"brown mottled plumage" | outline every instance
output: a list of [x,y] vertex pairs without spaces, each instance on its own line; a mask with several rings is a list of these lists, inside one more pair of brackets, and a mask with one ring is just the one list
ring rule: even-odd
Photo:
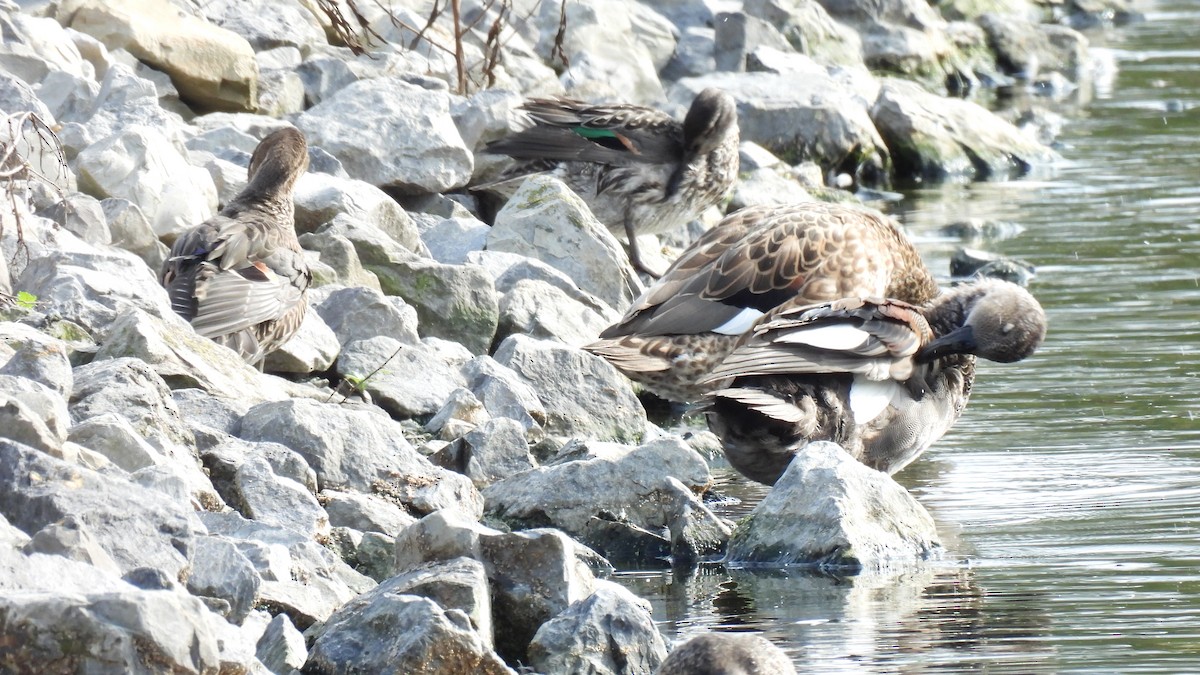
[[697,384],[733,347],[756,318],[785,303],[806,305],[844,297],[877,295],[922,304],[937,294],[937,285],[912,244],[893,222],[872,209],[850,205],[816,202],[777,206],[750,207],[733,213],[693,243],[654,285],[635,301],[621,321],[605,330],[587,349],[607,359],[628,376],[662,398],[682,402],[696,402],[710,387]]
[[566,98],[530,99],[521,106],[535,124],[487,146],[487,151],[528,161],[505,174],[509,177],[550,169],[587,203],[598,220],[629,242],[631,262],[643,270],[636,248],[636,235],[667,232],[682,227],[725,197],[736,179],[740,161],[736,104],[729,94],[711,87],[698,94],[682,123],[655,109],[626,104],[592,104]]
[[250,364],[259,365],[265,355],[282,345],[298,330],[307,308],[305,294],[312,278],[294,230],[293,187],[308,165],[307,143],[300,131],[289,127],[268,135],[256,148],[249,163],[247,186],[214,217],[184,233],[175,242],[159,277],[167,290],[174,310],[193,325],[197,333],[237,351]]
[[733,467],[753,480],[773,485],[798,451],[816,439],[836,442],[869,467],[892,474],[903,468],[943,435],[960,416],[969,398],[974,378],[976,356],[1003,363],[1019,361],[1031,355],[1042,342],[1046,328],[1045,314],[1036,300],[1021,287],[1003,280],[982,279],[955,287],[922,306],[878,298],[848,298],[810,307],[789,307],[760,322],[704,381],[720,385],[707,398],[708,426],[721,438],[726,455]]

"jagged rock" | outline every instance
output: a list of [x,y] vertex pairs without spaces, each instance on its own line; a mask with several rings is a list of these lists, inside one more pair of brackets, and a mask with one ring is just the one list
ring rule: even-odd
[[187,589],[195,595],[222,599],[228,602],[230,607],[229,619],[241,624],[256,602],[262,579],[250,561],[230,539],[218,536],[200,536],[194,538],[188,553],[191,570],[187,580]]
[[[233,434],[242,417],[251,406],[249,402],[242,402],[227,398],[217,398],[200,389],[192,388],[174,389],[171,394],[184,421],[195,431],[198,426],[206,427],[210,430],[229,435]],[[198,445],[201,450],[206,447]]]
[[[850,66],[863,64],[863,42],[857,33],[833,18],[817,0],[750,0],[743,5],[743,10],[746,14],[764,20],[778,29],[790,47],[825,64]],[[754,41],[747,43],[750,51],[763,43]]]
[[328,534],[330,524],[328,516],[316,499],[305,486],[289,478],[277,475],[267,461],[260,457],[250,457],[238,466],[232,480],[232,493],[225,498],[246,517],[258,521],[294,530],[306,537],[315,539]]
[[378,496],[329,490],[320,492],[319,497],[328,515],[330,524],[335,527],[348,527],[365,533],[370,532],[382,533],[393,537],[407,527],[415,523],[416,519],[394,504]]
[[161,377],[142,361],[130,357],[97,361],[75,369],[75,385],[69,402],[72,418],[81,422],[106,413],[113,413],[126,419],[132,424],[134,431],[161,452],[174,457],[180,453],[180,448],[190,447],[194,438],[183,422],[168,387]]
[[9,522],[27,532],[35,532],[48,524],[71,515],[86,527],[122,570],[127,571],[139,567],[156,567],[176,578],[188,564],[178,548],[185,549],[194,532],[194,517],[187,508],[123,479],[111,477],[77,466],[73,466],[23,445],[0,438],[0,511]]
[[237,34],[213,25],[193,15],[182,12],[165,0],[72,0],[59,5],[56,18],[63,25],[95,37],[111,49],[124,48],[144,62],[169,74],[181,95],[203,107],[219,109],[252,110],[256,106],[257,70],[251,46]]
[[33,16],[29,12],[7,11],[5,15],[5,38],[0,47],[0,70],[14,75],[27,83],[37,84],[56,71],[91,80],[95,78],[95,69],[82,55],[64,28],[52,18]]
[[544,281],[531,279],[516,282],[501,298],[499,308],[500,316],[496,336],[501,340],[509,335],[522,334],[537,338],[555,340],[576,347],[591,343],[612,321],[558,288]]
[[529,647],[529,664],[539,672],[551,673],[584,672],[600,675],[617,675],[623,673],[653,673],[667,656],[667,648],[652,618],[649,603],[614,582],[597,580],[595,591],[585,599],[574,603],[539,628]]
[[47,451],[57,450],[67,438],[67,428],[70,418],[64,397],[49,387],[33,380],[14,375],[0,374],[0,417],[5,421],[0,426],[0,435],[30,444]]
[[345,216],[359,226],[382,232],[394,242],[411,251],[420,251],[421,247],[419,232],[413,220],[398,203],[377,187],[367,182],[310,172],[298,181],[294,195],[297,231],[301,233],[313,232],[340,216]]
[[537,259],[566,274],[580,288],[595,295],[618,310],[627,307],[641,290],[641,284],[629,263],[627,256],[610,232],[592,215],[586,204],[563,183],[552,176],[536,174],[526,179],[497,215],[487,242],[488,250],[513,253]]
[[112,238],[112,245],[131,252],[141,258],[151,270],[159,270],[163,262],[169,254],[169,248],[159,240],[144,213],[138,205],[126,199],[120,198],[102,199],[101,204]]
[[441,561],[434,561],[403,572],[381,583],[377,588],[380,592],[420,596],[430,599],[446,610],[459,610],[467,616],[482,642],[491,650],[493,643],[493,617],[489,587],[484,564],[472,558],[459,557]]
[[367,263],[366,267],[378,277],[383,291],[389,295],[399,296],[416,309],[419,319],[419,332],[424,337],[436,337],[459,342],[475,354],[486,353],[491,346],[499,318],[499,299],[490,276],[481,268],[475,265],[446,265],[411,254],[393,258],[385,265]]
[[327,548],[294,531],[269,524],[244,519],[234,511],[218,513],[201,513],[200,517],[210,534],[223,536],[234,543],[240,551],[252,564],[262,580],[258,590],[258,605],[275,613],[284,612],[298,628],[306,629],[314,623],[328,618],[334,611],[356,595],[374,586],[373,581],[352,569]]
[[458,438],[468,431],[477,427],[487,421],[490,417],[480,401],[468,389],[461,388],[453,390],[440,410],[424,425],[425,430],[435,434],[440,440],[451,441]]
[[717,15],[715,23],[715,41],[713,57],[716,71],[743,72],[747,69],[747,56],[754,48],[763,46],[790,51],[791,47],[785,37],[770,23],[762,18],[744,11],[738,12],[723,12]]
[[910,180],[1005,179],[1026,173],[1032,165],[1051,162],[1057,156],[1050,149],[1029,138],[1003,119],[972,102],[936,96],[907,81],[889,80],[884,83],[870,114],[891,151],[897,174]]
[[604,360],[582,351],[553,342],[536,339],[521,335],[513,335],[503,341],[493,356],[497,362],[512,369],[535,390],[546,411],[546,432],[566,437],[577,436],[625,442],[637,441],[641,436],[646,424],[645,410],[619,373]]
[[432,675],[449,675],[457,673],[482,673],[488,675],[508,675],[513,673],[496,654],[489,649],[471,627],[467,616],[458,610],[444,610],[430,600],[411,595],[382,592],[365,594],[342,608],[316,631],[309,657],[302,672],[313,675],[330,675],[352,668],[377,673],[428,673]]
[[456,217],[446,218],[434,217],[428,224],[420,227],[422,240],[435,260],[440,263],[452,265],[459,265],[468,262],[469,253],[484,250],[490,226],[476,219],[468,217]]
[[170,591],[135,590],[93,593],[21,593],[0,595],[0,622],[11,645],[5,656],[5,666],[19,672],[140,672],[150,664],[166,672],[217,672],[222,666],[217,636],[208,618],[209,612],[200,600]]
[[288,46],[306,49],[327,43],[325,34],[314,13],[301,2],[294,0],[277,1],[271,0],[253,1],[207,2],[200,10],[209,21],[244,38],[256,52]]
[[594,442],[568,444],[560,453],[564,458],[550,464],[511,477],[493,484],[484,490],[488,513],[516,527],[550,524],[582,539],[588,545],[599,548],[600,537],[591,537],[591,521],[600,515],[605,520],[617,520],[653,531],[666,531],[669,524],[680,516],[685,505],[678,501],[677,487],[667,483],[664,477],[674,477],[690,489],[705,486],[709,482],[708,464],[679,438],[665,437],[637,447]]
[[385,296],[378,290],[360,287],[336,289],[322,300],[314,304],[314,309],[332,330],[341,344],[346,345],[355,341],[381,336],[386,336],[405,345],[417,345],[421,342],[417,332],[418,322],[416,310],[399,297]]
[[316,472],[320,489],[351,489],[380,494],[401,504],[414,513],[424,514],[443,508],[457,509],[476,518],[482,514],[482,498],[465,477],[434,466],[418,454],[404,437],[401,426],[381,413],[301,400],[256,405],[243,419],[239,435],[246,440],[278,442],[298,452]]
[[740,522],[729,542],[727,562],[776,565],[803,564],[850,573],[910,564],[938,556],[941,547],[932,516],[888,475],[865,467],[834,443],[821,442],[809,444],[791,463],[788,469],[750,516]]
[[307,659],[307,649],[303,635],[296,629],[285,614],[279,614],[272,618],[256,644],[256,656],[270,672],[280,675],[284,675],[302,667]]
[[694,564],[705,557],[720,554],[725,550],[733,529],[732,524],[722,519],[712,512],[690,488],[674,477],[668,476],[665,480],[666,501],[662,508],[667,517],[666,525],[670,535],[672,564],[677,566]]
[[80,422],[70,429],[68,440],[78,444],[102,455],[115,465],[131,473],[144,468],[164,462],[165,458],[137,432],[126,418],[114,413],[103,413]]
[[541,440],[543,427],[546,422],[546,410],[533,387],[513,370],[497,362],[491,356],[478,356],[462,367],[462,373],[470,390],[480,402],[490,417],[512,419],[520,423],[526,431],[526,437],[533,443]]
[[[449,361],[436,345],[424,342],[413,345],[405,345],[389,337],[381,336],[352,342],[345,345],[337,360],[336,369],[341,376],[360,381],[362,386],[381,407],[400,418],[426,417],[435,414],[454,390],[466,384],[458,370],[459,362]],[[467,353],[462,355],[464,361],[471,356]]]
[[316,285],[335,284],[353,287],[362,286],[379,292],[381,288],[377,277],[364,268],[352,241],[343,235],[323,230],[315,233],[306,233],[300,236],[299,241],[306,250],[318,253],[323,264],[330,266],[333,271],[333,278],[321,282]]
[[81,193],[69,193],[60,198],[55,196],[52,202],[37,210],[37,214],[48,218],[56,222],[88,244],[97,245],[104,245],[112,243],[113,238],[108,226],[101,202],[92,196]]
[[24,548],[25,553],[30,554],[37,553],[60,556],[66,559],[93,566],[98,570],[119,579],[122,570],[91,533],[89,528],[71,514],[59,521],[49,524],[34,534]]
[[986,13],[979,17],[978,23],[987,36],[988,45],[996,55],[997,63],[1005,74],[1013,75],[1031,82],[1041,73],[1058,72],[1073,80],[1077,79],[1086,65],[1088,41],[1082,34],[1068,27],[1051,24],[1041,24],[1018,15],[993,13]]
[[467,433],[431,458],[440,465],[459,472],[471,479],[476,486],[481,488],[508,477],[536,467],[537,462],[530,453],[525,429],[518,421],[505,418],[497,418],[485,422],[475,429]]
[[[441,192],[465,185],[473,171],[473,155],[465,146],[450,115],[452,96],[444,92],[434,92],[393,77],[384,77],[376,80],[363,80],[346,86],[300,115],[295,123],[308,136],[310,143],[324,148],[340,160],[351,176],[378,186],[389,186],[410,193]],[[379,144],[380,137],[392,139],[393,143]]]

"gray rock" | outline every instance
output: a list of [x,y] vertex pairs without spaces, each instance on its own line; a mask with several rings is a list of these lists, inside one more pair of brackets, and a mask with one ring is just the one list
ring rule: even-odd
[[301,233],[313,232],[342,215],[361,226],[380,232],[410,251],[419,251],[422,245],[417,227],[410,217],[398,203],[377,187],[367,182],[310,172],[298,180],[294,195],[297,231]]
[[192,445],[193,436],[184,423],[167,386],[161,377],[142,361],[130,358],[98,361],[75,369],[75,385],[69,402],[72,418],[81,422],[106,413],[114,413],[130,422],[137,433],[162,452]]
[[415,518],[391,502],[378,496],[329,490],[320,492],[319,497],[328,515],[330,524],[335,527],[348,527],[365,533],[370,532],[382,533],[393,537],[406,528],[416,522]]
[[595,580],[592,574],[576,555],[576,544],[560,531],[551,529],[538,529],[519,532],[480,536],[479,544],[492,584],[493,615],[505,618],[494,625],[496,650],[508,660],[526,662],[528,645],[542,624],[591,594],[595,588]]
[[128,590],[97,593],[19,593],[0,596],[0,622],[12,644],[6,655],[6,666],[17,672],[143,672],[150,663],[165,672],[217,672],[222,666],[218,641],[205,606],[199,599],[169,591]]
[[395,562],[395,538],[378,532],[364,532],[355,552],[355,569],[377,581],[381,582],[396,575]]
[[328,534],[330,524],[328,516],[311,492],[303,485],[289,478],[276,475],[269,463],[261,457],[250,457],[236,468],[232,483],[233,493],[226,496],[226,500],[248,518],[258,521],[294,530],[306,537],[315,539]]
[[37,414],[19,400],[6,393],[0,393],[0,427],[4,438],[27,445],[40,451],[59,455],[63,440],[48,429]]
[[256,645],[256,656],[269,671],[277,675],[287,675],[293,670],[299,670],[307,659],[307,650],[303,636],[293,625],[285,614],[279,614],[271,619]]
[[[249,110],[255,108],[257,71],[253,50],[244,39],[193,15],[176,11],[170,5],[136,0],[80,0],[67,8],[59,7],[57,19],[63,24],[95,37],[111,49],[125,48],[142,61],[169,74],[182,95],[204,107]],[[184,53],[171,46],[179,44],[193,45]]]
[[29,535],[17,528],[11,525],[4,516],[0,513],[0,551],[5,551],[7,546],[13,549],[23,547],[30,539]]
[[453,390],[441,408],[424,426],[424,430],[437,435],[440,440],[451,441],[486,422],[490,417],[480,401],[468,389],[461,388]]
[[[813,0],[750,0],[744,4],[744,11],[748,14],[766,21],[777,28],[792,48],[821,62],[832,65],[859,65],[863,63],[862,42],[858,33],[833,18],[823,5]],[[756,43],[751,43],[751,51]]]
[[28,83],[38,83],[53,72],[62,71],[73,75],[95,79],[94,69],[83,58],[62,26],[51,18],[32,16],[33,12],[7,11],[5,21],[5,40],[0,49],[0,64],[4,71],[12,74]]
[[[714,23],[715,29],[713,58],[716,71],[742,72],[746,70],[748,53],[757,47],[770,47],[776,49],[790,51],[791,47],[786,38],[769,22],[748,12],[723,12],[717,15]],[[702,72],[694,75],[706,74]]]
[[480,356],[471,360],[461,369],[468,387],[492,418],[508,418],[519,422],[526,431],[527,438],[533,443],[541,440],[543,427],[547,421],[546,410],[532,385],[511,369],[497,362],[489,356]]
[[480,537],[498,535],[500,531],[485,526],[457,512],[451,511],[437,511],[426,516],[416,523],[397,534],[395,544],[395,570],[400,574],[415,570],[427,563],[448,561],[456,558],[465,557],[484,562],[480,542]]
[[668,655],[666,645],[653,620],[648,603],[614,582],[597,580],[595,591],[585,599],[574,603],[539,628],[529,647],[529,664],[539,672],[550,673],[585,672],[600,675],[617,675],[623,673],[653,673]]
[[236,401],[232,399],[215,397],[200,389],[192,388],[188,389],[176,389],[171,392],[172,398],[185,422],[194,430],[198,425],[226,434],[234,434],[241,418],[252,405],[247,402]]
[[159,240],[141,208],[128,199],[116,198],[108,198],[100,201],[112,238],[112,244],[117,247],[132,252],[143,260],[151,270],[159,270],[169,253],[168,247]]
[[792,174],[788,166],[777,168],[759,168],[743,173],[741,179],[737,182],[730,200],[730,211],[750,206],[761,205],[780,205],[814,201],[815,199]]
[[987,36],[987,44],[996,55],[997,63],[1004,73],[1032,82],[1040,73],[1057,72],[1076,80],[1087,63],[1088,40],[1078,32],[1068,27],[1049,24],[1040,24],[1018,15],[994,13],[986,13],[979,17],[978,22]]
[[317,473],[319,486],[322,490],[346,488],[383,495],[413,513],[424,514],[443,508],[457,509],[477,519],[482,513],[482,498],[465,477],[434,466],[416,452],[404,437],[401,426],[381,413],[307,401],[294,400],[256,405],[244,418],[239,435],[246,440],[278,442],[298,452]]
[[343,672],[351,668],[376,673],[480,673],[495,675],[513,673],[495,653],[488,649],[462,612],[455,610],[446,611],[430,600],[416,596],[379,592],[360,597],[336,613],[317,630],[304,672],[315,675]]
[[545,429],[547,433],[563,436],[578,436],[625,442],[635,441],[641,437],[646,424],[645,410],[619,373],[604,360],[582,351],[549,341],[538,340],[522,335],[513,335],[504,340],[493,356],[497,362],[512,369],[536,391],[546,411]]
[[665,480],[666,499],[663,508],[667,518],[667,527],[670,535],[672,564],[676,566],[695,564],[705,557],[718,555],[725,550],[733,530],[733,524],[715,515],[693,491],[676,478],[669,476]]
[[173,238],[188,228],[212,216],[217,206],[217,193],[211,177],[203,169],[191,165],[179,149],[160,130],[142,125],[131,125],[117,133],[89,145],[78,154],[75,161],[80,189],[99,198],[124,198],[140,207],[157,235]]
[[142,488],[122,479],[110,477],[78,466],[74,466],[12,441],[0,440],[0,511],[10,523],[27,532],[35,532],[48,524],[73,514],[86,528],[123,571],[141,567],[156,567],[176,578],[186,568],[186,560],[179,549],[186,549],[194,529],[190,508],[171,501],[156,492]]
[[262,579],[258,594],[258,605],[275,613],[284,612],[298,628],[306,629],[314,623],[327,619],[334,611],[356,595],[374,586],[374,582],[352,569],[327,548],[292,530],[245,519],[234,511],[220,513],[202,513],[201,518],[212,535],[222,535],[230,539],[253,565]]
[[422,239],[434,259],[441,264],[460,265],[468,261],[469,253],[484,250],[490,226],[476,219],[465,217],[439,218],[434,217],[430,223],[420,229]]
[[716,47],[715,29],[707,26],[686,26],[680,34],[675,53],[669,63],[660,73],[662,80],[673,81],[683,78],[706,74],[717,70],[714,55]]
[[383,409],[400,418],[428,417],[436,413],[455,389],[465,384],[456,363],[448,362],[434,345],[423,343],[409,346],[382,335],[378,337],[347,343],[337,361],[336,370],[340,375],[360,384]]
[[708,633],[697,636],[674,648],[658,670],[656,675],[690,675],[702,671],[740,673],[747,675],[796,675],[796,670],[791,660],[784,651],[760,635],[736,633]]
[[469,262],[482,266],[492,275],[497,290],[502,294],[507,294],[518,284],[524,281],[538,281],[546,283],[561,291],[572,299],[615,322],[621,316],[611,306],[593,294],[581,289],[571,278],[561,271],[537,259],[518,254],[500,251],[489,250],[470,253],[468,257]]
[[[49,434],[55,446],[67,438],[67,433],[70,417],[63,394],[35,380],[6,373],[0,373],[0,397],[19,404],[36,424],[38,428],[44,427]],[[17,412],[9,407],[9,415]]]
[[500,300],[500,318],[496,338],[501,339],[513,334],[523,334],[537,338],[555,340],[568,345],[579,347],[594,341],[597,335],[611,323],[610,319],[572,297],[555,286],[541,280],[524,280],[516,282]]
[[431,458],[440,465],[466,475],[480,489],[495,482],[537,467],[537,462],[530,453],[525,429],[518,421],[505,418],[496,418],[485,422],[475,429],[467,433]]
[[442,561],[435,561],[397,575],[381,583],[376,592],[412,595],[428,598],[446,610],[460,610],[471,620],[471,626],[489,649],[493,647],[493,616],[487,575],[483,563],[471,558],[460,557]]
[[317,17],[302,3],[295,0],[286,0],[279,2],[262,0],[247,2],[211,2],[200,8],[204,16],[210,21],[243,37],[256,52],[288,46],[304,50],[317,45],[323,45],[327,41]]
[[417,332],[418,320],[416,310],[399,297],[383,295],[379,290],[360,287],[337,289],[313,307],[333,331],[342,345],[379,336],[386,336],[405,345],[417,345],[421,342]]
[[95,245],[111,244],[113,240],[101,202],[95,198],[81,193],[70,193],[37,210],[38,214],[55,221],[87,243]]
[[37,553],[60,556],[66,559],[89,565],[115,578],[120,578],[122,570],[91,533],[88,527],[82,523],[74,516],[69,515],[59,521],[49,524],[34,534],[23,550],[28,554]]
[[195,595],[223,599],[229,603],[230,612],[227,618],[237,623],[243,622],[255,604],[262,579],[252,563],[230,539],[218,536],[200,536],[194,538],[189,551],[190,574],[187,579],[187,590]]
[[831,75],[826,68],[808,60],[809,65],[802,70],[795,69],[785,74],[763,72],[741,73],[718,73],[681,80],[672,87],[670,98],[678,103],[690,102],[705,87],[721,87],[737,100],[741,138],[761,145],[793,165],[809,159],[820,165],[825,173],[843,172],[851,175],[857,182],[873,185],[885,184],[888,179],[889,152],[867,111],[872,99],[865,99],[855,86]]
[[379,280],[373,273],[365,270],[352,241],[345,236],[327,231],[305,233],[299,237],[300,243],[305,249],[319,254],[321,262],[333,269],[334,275],[329,279],[315,279],[318,285],[337,284],[348,286],[363,286],[376,291],[380,290]]
[[641,284],[629,263],[627,256],[610,232],[593,216],[585,203],[558,179],[545,175],[533,175],[526,179],[497,215],[488,237],[487,248],[492,251],[504,251],[538,259],[563,272],[580,288],[597,296],[614,308],[623,309],[641,292]]
[[[657,530],[666,528],[683,506],[672,496],[677,488],[667,483],[664,477],[674,477],[690,489],[706,486],[709,481],[708,466],[697,453],[676,437],[664,437],[635,448],[611,443],[583,442],[568,445],[561,453],[569,456],[557,462],[507,478],[486,488],[484,494],[489,513],[517,527],[549,523],[571,534],[582,536],[587,532],[589,521],[601,513],[608,513],[642,528]],[[571,452],[580,455],[579,459],[570,458]]]
[[481,268],[475,265],[446,265],[410,254],[390,259],[386,265],[365,261],[366,267],[378,277],[383,291],[389,295],[399,296],[416,309],[419,319],[419,331],[422,337],[437,337],[458,342],[476,354],[486,353],[490,349],[499,319],[499,297],[494,288],[491,277]]
[[835,444],[822,442],[811,444],[795,458],[767,496],[735,530],[729,544],[726,563],[786,565],[803,564],[850,573],[912,564],[939,555],[941,548],[933,519],[926,510],[888,475],[867,468]]
[[47,251],[46,255],[34,258],[20,273],[15,282],[18,287],[37,296],[39,310],[80,325],[93,336],[106,333],[124,309],[135,307],[153,316],[174,321],[178,319],[170,307],[165,293],[143,261],[129,253],[115,249],[103,251]]
[[[351,176],[378,186],[390,186],[409,193],[441,192],[465,185],[473,172],[473,155],[465,145],[450,115],[451,95],[421,88],[396,77],[350,84],[301,114],[295,123],[306,134],[311,144],[322,147],[340,160]],[[380,144],[378,138],[390,138],[394,143]]]
[[304,111],[305,101],[304,82],[300,75],[292,70],[272,69],[265,69],[260,66],[258,111],[272,116],[289,117]]
[[975,103],[956,99],[946,99],[926,92],[913,83],[889,79],[883,85],[871,112],[872,118],[891,151],[897,174],[911,180],[1005,179],[1025,173],[1033,164],[1048,163],[1057,158],[1054,152],[1023,134],[1012,125]]
[[132,424],[124,417],[112,412],[100,414],[82,421],[71,428],[68,436],[69,440],[103,456],[115,465],[130,473],[165,462],[165,458],[133,428]]

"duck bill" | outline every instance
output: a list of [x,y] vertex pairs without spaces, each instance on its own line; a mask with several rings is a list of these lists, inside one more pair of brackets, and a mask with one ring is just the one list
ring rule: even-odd
[[930,342],[921,349],[916,356],[916,362],[921,363],[927,363],[939,358],[954,354],[970,354],[975,352],[977,346],[971,326],[963,326]]

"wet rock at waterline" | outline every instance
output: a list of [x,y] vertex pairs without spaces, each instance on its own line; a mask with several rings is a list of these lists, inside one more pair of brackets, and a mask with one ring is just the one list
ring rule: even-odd
[[741,521],[729,540],[726,564],[779,566],[806,565],[822,570],[843,574],[915,564],[940,555],[941,547],[932,516],[887,474],[867,468],[834,443],[818,442],[811,443],[794,458],[783,475],[751,515]]

